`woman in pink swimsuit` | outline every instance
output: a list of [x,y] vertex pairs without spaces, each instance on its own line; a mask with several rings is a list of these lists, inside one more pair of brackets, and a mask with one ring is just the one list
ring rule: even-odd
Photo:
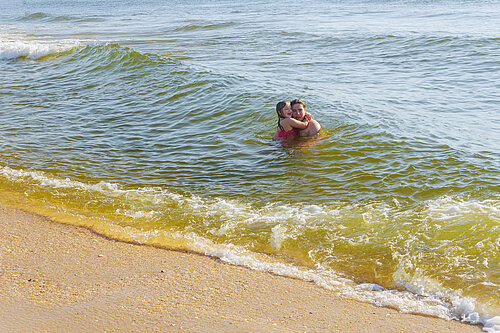
[[277,130],[272,140],[278,141],[291,139],[295,137],[296,133],[295,129],[306,129],[309,123],[309,119],[306,117],[301,121],[292,118],[292,111],[291,106],[289,101],[280,101],[276,106],[276,111],[279,117],[278,122]]

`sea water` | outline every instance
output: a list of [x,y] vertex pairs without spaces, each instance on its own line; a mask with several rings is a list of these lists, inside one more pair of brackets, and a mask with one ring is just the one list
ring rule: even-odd
[[[19,204],[63,222],[86,226],[111,237],[146,244],[185,249],[219,257],[231,263],[313,281],[340,294],[405,311],[484,324],[485,330],[494,331],[500,310],[500,1],[330,1],[177,1],[17,0],[1,3],[0,20],[0,191]],[[274,108],[278,101],[296,98],[306,101],[307,109],[322,126],[321,135],[284,145],[271,141],[278,120]]]

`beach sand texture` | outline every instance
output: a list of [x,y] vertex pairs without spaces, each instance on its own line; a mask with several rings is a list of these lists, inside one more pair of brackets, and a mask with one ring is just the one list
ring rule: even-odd
[[453,321],[402,313],[389,309],[335,296],[332,292],[305,281],[278,276],[227,264],[219,260],[200,255],[126,243],[108,239],[86,229],[57,223],[40,216],[10,206],[1,206],[0,211],[1,262],[0,285],[0,332],[35,332],[44,331],[67,332],[118,331],[203,332],[481,332],[480,328]]

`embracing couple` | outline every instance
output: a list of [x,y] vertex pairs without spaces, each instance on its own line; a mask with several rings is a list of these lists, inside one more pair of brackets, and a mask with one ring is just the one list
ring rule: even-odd
[[276,106],[276,111],[279,117],[278,122],[277,130],[273,138],[273,139],[277,141],[292,139],[298,136],[302,137],[311,136],[318,134],[321,128],[320,124],[312,118],[311,114],[306,112],[306,103],[298,99],[291,101],[280,101]]

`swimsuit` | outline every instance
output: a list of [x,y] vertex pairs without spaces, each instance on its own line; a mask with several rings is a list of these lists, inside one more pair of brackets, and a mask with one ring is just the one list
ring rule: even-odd
[[296,134],[295,129],[295,128],[290,129],[292,130],[286,131],[278,128],[276,133],[275,136],[276,138],[276,136],[280,138],[284,138],[285,139]]

